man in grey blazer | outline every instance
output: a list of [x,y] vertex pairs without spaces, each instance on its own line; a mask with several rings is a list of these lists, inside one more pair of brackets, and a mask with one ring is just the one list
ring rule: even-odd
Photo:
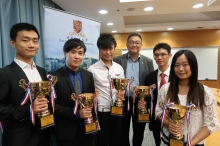
[[[128,53],[118,56],[113,59],[114,61],[122,66],[124,70],[125,77],[130,79],[133,76],[136,80],[132,83],[132,87],[134,85],[144,85],[144,83],[146,75],[153,71],[154,71],[153,62],[151,59],[140,54],[140,52],[142,45],[142,38],[140,34],[136,33],[133,33],[128,36],[127,42],[126,44],[128,49]],[[130,93],[128,98],[125,99],[130,101],[130,110],[126,111],[126,112],[123,118],[122,125],[121,145],[126,146],[130,146],[129,141],[129,137],[130,119],[132,115],[133,127],[133,146],[141,146],[143,139],[143,135],[146,123],[138,123],[136,119],[137,119],[136,114],[137,116],[137,112],[134,116],[132,113],[133,105],[133,100],[132,93]],[[135,111],[136,113],[138,109],[137,106],[135,106]]]

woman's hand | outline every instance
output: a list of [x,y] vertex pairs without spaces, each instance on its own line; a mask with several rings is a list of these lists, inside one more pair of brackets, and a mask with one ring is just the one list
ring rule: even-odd
[[173,135],[177,135],[181,133],[181,125],[180,124],[176,125],[178,124],[174,124],[170,122],[168,126],[168,128],[169,132]]

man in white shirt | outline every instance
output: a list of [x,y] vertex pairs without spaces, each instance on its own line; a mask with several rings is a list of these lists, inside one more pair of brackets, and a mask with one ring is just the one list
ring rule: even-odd
[[21,79],[25,79],[26,83],[31,82],[38,82],[46,80],[46,73],[44,69],[36,65],[32,59],[36,54],[38,50],[39,45],[38,43],[40,36],[36,27],[31,24],[25,23],[19,23],[14,25],[13,25],[10,31],[10,44],[16,51],[16,55],[13,62],[9,65],[5,67],[0,69],[0,119],[2,126],[3,130],[2,141],[2,146],[29,146],[27,145],[36,146],[46,146],[50,145],[50,128],[42,131],[32,123],[31,119],[30,112],[33,112],[35,115],[48,109],[48,105],[49,101],[44,97],[35,99],[31,105],[29,99],[22,107],[21,104],[26,92],[23,88],[19,87],[19,82]]
[[118,95],[116,90],[114,88],[111,92],[110,88],[110,84],[108,78],[109,74],[112,78],[124,78],[124,71],[122,67],[118,64],[113,61],[112,60],[114,51],[116,46],[116,42],[114,38],[111,34],[102,34],[99,38],[97,42],[97,45],[99,49],[100,56],[100,60],[94,64],[90,66],[88,70],[92,72],[94,78],[95,88],[100,91],[100,95],[98,99],[98,116],[101,129],[97,134],[97,146],[120,146],[121,123],[122,118],[120,117],[111,116],[111,107],[117,95],[117,98],[124,100],[124,95],[122,94]]
[[[170,69],[169,64],[169,60],[171,57],[172,56],[171,51],[171,47],[166,43],[159,43],[153,48],[154,59],[156,62],[158,66],[158,69],[152,72],[146,76],[145,83],[144,85],[147,86],[154,84],[156,85],[156,89],[153,92],[154,95],[153,100],[153,111],[151,111],[152,115],[149,125],[149,129],[154,132],[153,133],[153,134],[156,146],[159,146],[160,144],[160,126],[161,128],[160,122],[159,120],[155,120],[155,107],[157,102],[157,98],[158,92],[160,88],[163,84],[168,82]],[[143,104],[140,100],[139,102],[139,106],[138,107],[139,109],[144,106],[145,106],[146,102],[144,103]],[[149,97],[147,100],[148,109],[151,105],[150,104],[151,102]],[[164,74],[163,79],[161,73],[163,73]]]

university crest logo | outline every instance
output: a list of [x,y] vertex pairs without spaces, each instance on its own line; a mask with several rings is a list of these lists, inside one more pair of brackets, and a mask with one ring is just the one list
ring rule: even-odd
[[77,20],[73,20],[73,29],[76,33],[80,33],[82,29],[82,22]]

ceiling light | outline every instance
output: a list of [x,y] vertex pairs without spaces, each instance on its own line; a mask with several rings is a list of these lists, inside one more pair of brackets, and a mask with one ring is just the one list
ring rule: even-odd
[[109,24],[109,26],[114,24],[112,23],[107,23],[108,26]]
[[150,11],[154,9],[153,7],[148,7],[144,8],[144,11]]
[[137,31],[140,31],[138,32],[143,31],[141,29],[137,29]]
[[194,7],[192,8],[199,8],[203,6],[203,4],[196,4],[192,6]]
[[100,10],[99,13],[102,14],[107,14],[109,12],[105,10]]
[[167,28],[167,30],[173,30],[173,28],[169,27],[171,28]]
[[115,30],[111,32],[115,33],[118,31]]

